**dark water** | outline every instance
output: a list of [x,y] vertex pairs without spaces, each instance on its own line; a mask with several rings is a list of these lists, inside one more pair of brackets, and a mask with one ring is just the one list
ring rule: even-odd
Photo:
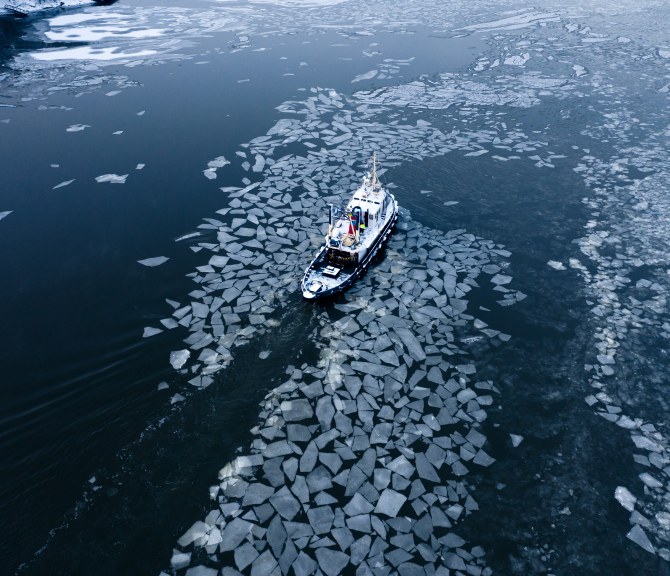
[[[462,348],[476,363],[479,379],[491,379],[499,391],[482,427],[495,463],[466,476],[479,507],[457,525],[460,536],[486,550],[485,564],[498,574],[665,574],[668,535],[664,471],[667,406],[658,400],[667,385],[667,235],[654,222],[666,222],[665,195],[656,195],[670,174],[667,160],[656,156],[667,142],[667,90],[657,78],[668,71],[668,57],[649,12],[641,9],[633,23],[639,34],[633,44],[616,39],[624,34],[621,14],[604,23],[587,12],[528,10],[511,2],[498,7],[438,8],[433,3],[313,6],[182,1],[147,7],[138,1],[60,13],[73,20],[0,20],[0,212],[11,211],[0,223],[2,327],[0,333],[0,499],[2,572],[34,574],[156,574],[167,568],[178,537],[212,508],[207,489],[217,483],[217,471],[252,444],[261,401],[297,367],[317,365],[322,354],[321,317],[339,314],[331,305],[307,306],[294,284],[266,319],[266,330],[243,340],[209,388],[196,391],[167,361],[188,335],[181,327],[144,339],[141,332],[173,313],[165,298],[185,304],[194,299],[194,275],[211,257],[197,243],[216,241],[216,234],[199,226],[231,201],[218,187],[243,186],[257,177],[235,154],[287,115],[280,105],[331,89],[348,99],[344,111],[365,116],[394,135],[406,123],[427,141],[398,144],[403,162],[389,161],[385,181],[393,183],[405,216],[440,235],[459,228],[509,249],[505,271],[525,298],[510,307],[497,306],[493,292],[475,289],[468,297],[468,314],[511,336],[511,341],[475,340]],[[629,331],[607,333],[617,349],[618,373],[609,380],[596,370],[599,336],[624,310]],[[91,30],[119,26],[100,41],[47,36],[76,26],[81,14],[108,19],[83,21]],[[620,239],[596,255],[584,248],[589,230],[604,230]],[[85,49],[75,59],[40,61],[43,47]],[[626,487],[638,497],[635,518],[613,497],[618,487]],[[641,524],[656,549],[652,555],[625,535]],[[112,48],[152,54],[100,61],[98,49]],[[212,181],[202,175],[209,162],[222,155],[230,161]],[[653,436],[657,449],[636,449],[630,429]],[[446,135],[436,151],[417,118]],[[600,390],[609,394],[611,409],[593,408],[588,398]],[[520,16],[522,26],[465,27]],[[159,267],[143,267],[136,261],[161,255],[171,258]],[[97,183],[96,176],[129,174],[124,184]],[[631,73],[653,89],[641,97],[630,83]],[[620,413],[640,420],[635,428],[612,423]],[[294,152],[291,143],[276,147],[275,161]],[[533,53],[524,68],[505,58]],[[581,42],[591,35],[608,35],[609,44]],[[661,487],[644,485],[645,471],[661,479]],[[602,287],[607,279],[628,278],[615,290]],[[423,87],[401,105],[412,82]],[[161,30],[156,34],[133,38],[136,31]],[[650,294],[639,278],[657,282]],[[650,464],[650,454],[660,454],[663,465]],[[186,401],[170,404],[174,393],[186,395]],[[317,142],[327,126],[313,126]],[[525,437],[514,449],[510,433]],[[612,53],[622,64],[606,68]],[[366,154],[370,135],[359,134]],[[466,156],[483,146],[488,154]]]

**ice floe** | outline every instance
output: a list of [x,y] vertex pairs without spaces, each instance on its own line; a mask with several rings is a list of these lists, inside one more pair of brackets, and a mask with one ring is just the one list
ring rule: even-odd
[[129,174],[122,175],[112,174],[105,174],[94,178],[99,183],[124,184]]
[[58,184],[51,189],[55,190],[69,185],[75,181],[75,179],[71,179],[71,180],[64,181]]
[[153,257],[141,260],[138,260],[138,263],[144,266],[151,267],[155,267],[167,262],[170,258],[163,256],[159,256],[157,257]]
[[70,126],[65,130],[68,132],[79,132],[91,127],[90,125],[82,124],[75,124]]

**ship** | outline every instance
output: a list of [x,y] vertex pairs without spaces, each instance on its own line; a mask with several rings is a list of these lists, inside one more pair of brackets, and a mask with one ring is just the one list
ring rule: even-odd
[[373,154],[371,170],[367,172],[347,205],[342,208],[329,204],[330,214],[328,231],[323,245],[305,271],[301,284],[302,293],[305,299],[310,300],[322,299],[336,295],[346,290],[365,272],[394,229],[398,219],[398,204],[394,195],[387,191],[378,179],[376,154]]

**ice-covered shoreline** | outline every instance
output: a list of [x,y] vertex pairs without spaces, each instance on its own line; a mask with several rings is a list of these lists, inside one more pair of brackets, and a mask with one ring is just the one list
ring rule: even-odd
[[34,0],[28,1],[22,0],[18,0],[14,2],[3,2],[0,8],[0,16],[6,16],[19,13],[26,15],[31,15],[50,10],[59,9],[68,9],[89,6],[97,3],[91,0]]

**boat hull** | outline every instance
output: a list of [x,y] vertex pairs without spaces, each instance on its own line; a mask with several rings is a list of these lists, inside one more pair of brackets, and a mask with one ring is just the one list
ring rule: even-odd
[[342,281],[326,288],[316,290],[310,289],[314,282],[314,277],[320,266],[322,266],[326,257],[326,248],[323,246],[306,271],[301,283],[301,288],[304,298],[308,300],[320,300],[330,298],[343,292],[351,286],[361,276],[365,273],[372,260],[383,246],[394,229],[398,219],[398,206],[397,201],[393,198],[393,213],[379,233],[377,238],[360,262],[350,271],[343,276]]

